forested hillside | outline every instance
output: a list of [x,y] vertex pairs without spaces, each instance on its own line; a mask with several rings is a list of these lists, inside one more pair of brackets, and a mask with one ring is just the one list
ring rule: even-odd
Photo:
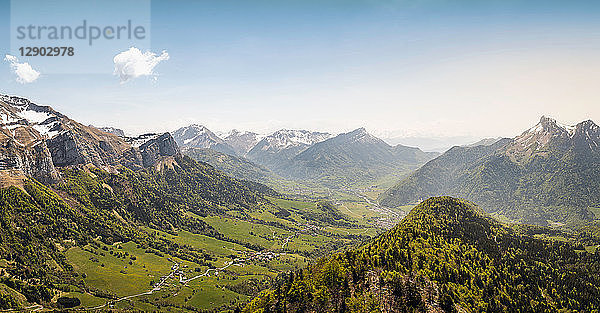
[[457,146],[450,149],[440,156],[428,162],[405,179],[386,191],[380,196],[380,200],[383,205],[394,206],[411,203],[415,203],[428,197],[446,194],[469,169],[480,160],[492,154],[496,151],[510,142],[510,139],[503,139],[491,145],[481,145],[470,147],[465,147]]
[[268,181],[277,179],[281,179],[279,177],[264,167],[254,163],[245,158],[226,154],[212,149],[190,148],[185,148],[182,153],[197,161],[210,164],[219,170],[235,178],[257,182],[262,181]]
[[535,238],[526,227],[513,227],[502,224],[486,216],[471,203],[450,197],[430,198],[414,208],[398,226],[362,247],[321,259],[305,269],[294,272],[282,279],[276,287],[264,292],[245,308],[245,312],[591,312],[600,309],[600,254],[587,252],[569,243]]

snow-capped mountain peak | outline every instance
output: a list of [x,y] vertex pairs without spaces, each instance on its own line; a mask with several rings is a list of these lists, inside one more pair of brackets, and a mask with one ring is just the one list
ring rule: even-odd
[[121,137],[125,137],[125,132],[121,129],[109,126],[102,127],[98,127],[91,125],[88,126],[93,127],[105,132],[108,133]]
[[189,126],[181,128],[173,132],[173,136],[177,142],[181,145],[187,145],[197,143],[209,144],[210,143],[222,143],[224,139],[222,139],[207,128],[202,125],[193,124]]
[[536,125],[525,132],[526,133],[566,133],[572,135],[576,127],[572,125],[563,124],[552,118],[544,116],[542,116],[540,120]]
[[180,147],[193,148],[208,148],[231,155],[235,155],[234,149],[228,145],[225,141],[203,125],[194,124],[189,126],[180,128],[172,133],[174,139]]
[[292,146],[310,146],[314,144],[325,140],[331,138],[331,134],[327,133],[315,132],[304,130],[293,130],[283,129],[278,131],[277,131],[271,135],[264,138],[263,141],[265,141],[269,144],[260,147],[264,150],[279,150],[288,148]]
[[15,130],[22,127],[29,127],[35,130],[41,138],[52,138],[60,134],[63,130],[61,126],[63,115],[46,106],[39,106],[26,99],[12,96],[0,95],[0,126],[14,133]]
[[225,142],[231,146],[235,150],[236,154],[240,155],[244,155],[250,150],[261,140],[266,136],[252,132],[248,131],[242,132],[234,129],[228,132],[224,138]]
[[552,151],[568,151],[572,149],[594,151],[600,151],[600,128],[593,122],[589,120],[585,121],[573,126],[560,123],[553,119],[548,117],[542,116],[539,122],[533,127],[514,138],[513,143],[507,147],[506,151],[514,160],[519,161],[528,160],[535,155],[546,155]]
[[247,133],[250,133],[246,131],[242,133],[236,129],[233,129],[223,135],[225,139],[229,137],[235,136],[239,136]]
[[246,155],[252,161],[265,166],[276,171],[283,170],[289,166],[292,159],[313,145],[331,138],[331,134],[304,130],[297,130],[283,129],[275,132],[259,141]]
[[572,135],[573,141],[573,145],[578,148],[588,150],[595,152],[600,152],[600,127],[591,120],[586,120],[576,125]]
[[553,119],[548,117],[542,116],[539,122],[534,126],[515,138],[515,142],[525,148],[528,148],[535,144],[534,149],[538,150],[545,146],[554,138],[560,137],[561,138],[567,138],[572,136],[576,126],[571,126],[560,123]]

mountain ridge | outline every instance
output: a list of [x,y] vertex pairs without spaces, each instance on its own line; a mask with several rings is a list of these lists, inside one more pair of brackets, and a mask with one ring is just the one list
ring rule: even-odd
[[295,130],[283,129],[277,131],[272,134],[265,137],[256,144],[253,148],[249,150],[246,156],[249,160],[266,167],[280,175],[285,175],[285,169],[289,167],[294,157],[311,146],[332,136],[327,133],[315,132],[304,130]]
[[[469,147],[453,148],[441,156],[429,162],[380,196],[379,201],[382,205],[393,206],[416,202],[423,198],[440,195],[450,195],[464,198],[480,203],[492,212],[497,212],[513,220],[544,225],[551,223],[566,223],[572,225],[583,223],[594,219],[594,215],[587,208],[600,205],[600,197],[594,190],[600,189],[600,175],[593,169],[600,166],[600,150],[596,148],[600,140],[600,129],[591,121],[585,121],[573,126],[562,125],[550,118],[542,117],[539,123],[512,139],[504,139],[489,147]],[[465,159],[460,156],[472,155]]]
[[232,147],[237,156],[244,156],[261,140],[265,137],[256,133],[248,131],[241,132],[235,129],[233,129],[228,133],[224,136],[223,140]]
[[267,169],[244,158],[243,157],[233,156],[210,149],[194,148],[185,148],[182,153],[197,161],[208,163],[217,169],[234,177],[240,179],[258,182],[263,182],[275,178],[275,175]]
[[437,153],[426,153],[417,148],[413,148],[400,145],[391,146],[382,140],[368,133],[364,127],[347,133],[343,133],[313,145],[297,155],[292,159],[293,163],[290,167],[294,172],[293,176],[305,179],[327,176],[341,176],[347,184],[352,181],[373,181],[389,173],[406,171],[424,162]]
[[225,141],[203,125],[193,124],[189,126],[180,128],[171,133],[175,141],[180,147],[195,148],[210,148],[217,151],[232,155],[236,154],[233,147],[226,143]]

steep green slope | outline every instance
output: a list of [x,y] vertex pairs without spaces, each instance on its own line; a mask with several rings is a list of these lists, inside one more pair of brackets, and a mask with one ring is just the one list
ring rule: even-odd
[[242,157],[233,156],[210,149],[188,148],[183,151],[184,154],[197,161],[207,163],[219,170],[235,178],[249,181],[262,182],[280,179],[279,177],[264,167],[256,164]]
[[[0,286],[10,287],[26,297],[27,301],[34,302],[49,301],[52,296],[48,283],[57,278],[55,268],[69,268],[63,256],[59,253],[54,241],[47,240],[54,237],[57,242],[67,239],[81,241],[86,239],[79,230],[86,222],[84,217],[64,203],[55,193],[34,181],[26,181],[23,190],[13,187],[5,188],[0,190],[0,205],[1,209],[0,226],[0,257],[11,270],[1,270]],[[22,307],[24,303],[16,297],[9,294],[4,294],[0,299],[0,308]],[[26,283],[29,279],[38,279],[38,282]]]
[[264,292],[244,309],[248,312],[516,312],[591,312],[600,309],[600,254],[592,254],[579,250],[569,243],[537,239],[528,234],[527,227],[512,228],[485,216],[470,203],[449,197],[430,198],[419,205],[396,227],[365,246],[323,259],[305,269],[292,273],[282,279],[276,287]]
[[[11,187],[0,189],[0,206],[2,214],[0,236],[0,258],[7,263],[6,272],[0,282],[21,292],[29,302],[48,302],[52,297],[57,284],[80,284],[61,251],[73,245],[81,246],[98,240],[107,243],[134,241],[141,246],[158,250],[201,264],[205,263],[206,257],[202,251],[188,248],[157,238],[142,230],[138,226],[148,226],[170,232],[177,228],[231,242],[236,241],[221,234],[204,221],[188,216],[186,211],[201,215],[228,210],[251,210],[268,201],[241,184],[208,166],[197,163],[187,158],[177,158],[174,166],[160,171],[151,169],[135,172],[122,167],[120,174],[112,174],[96,169],[66,169],[62,171],[63,181],[53,186],[55,191],[33,180],[26,181],[22,189]],[[7,298],[0,307],[13,306]]]
[[260,193],[276,197],[281,197],[281,193],[296,197],[302,195],[313,198],[321,198],[329,195],[329,190],[320,183],[311,181],[286,179],[276,174],[268,169],[249,160],[243,157],[233,156],[210,149],[189,148],[185,148],[182,153],[197,161],[209,164],[218,170],[230,176],[243,181],[243,184]]
[[440,156],[428,162],[408,177],[382,194],[379,198],[381,204],[392,207],[411,203],[415,203],[422,199],[443,194],[457,184],[456,181],[467,172],[472,164],[476,164],[480,160],[492,154],[498,149],[507,144],[511,140],[505,139],[488,146],[484,145],[469,147],[463,147],[457,146],[452,148]]
[[[71,246],[82,245],[92,242],[97,238],[106,242],[134,240],[145,247],[163,250],[179,249],[150,236],[138,229],[122,222],[114,215],[112,210],[99,209],[95,207],[71,206],[49,188],[29,179],[25,183],[22,190],[15,187],[0,189],[0,208],[2,208],[2,216],[0,234],[0,259],[5,261],[2,267],[0,283],[24,295],[28,303],[48,303],[59,289],[68,284],[80,286],[82,282],[62,252]],[[14,295],[1,299],[0,307],[22,308],[26,303]],[[179,252],[194,257],[194,253],[184,248]]]

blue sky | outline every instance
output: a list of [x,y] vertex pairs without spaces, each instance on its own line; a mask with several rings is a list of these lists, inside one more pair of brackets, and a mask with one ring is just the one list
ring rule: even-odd
[[[0,92],[20,95],[54,107],[73,118],[88,124],[117,126],[131,133],[171,130],[192,123],[200,123],[221,132],[233,128],[267,132],[282,128],[302,128],[338,132],[363,126],[379,136],[514,136],[536,122],[543,113],[570,124],[590,118],[600,122],[597,85],[600,80],[600,4],[589,1],[370,1],[151,1],[151,50],[156,53],[166,50],[171,58],[155,66],[156,79],[141,77],[123,84],[114,76],[111,58],[89,59],[90,64],[107,64],[104,74],[46,74],[36,58],[22,58],[43,74],[38,80],[29,84],[19,84],[5,61],[0,68]],[[10,53],[8,0],[0,0],[0,54]],[[116,46],[114,55],[129,48]]]

